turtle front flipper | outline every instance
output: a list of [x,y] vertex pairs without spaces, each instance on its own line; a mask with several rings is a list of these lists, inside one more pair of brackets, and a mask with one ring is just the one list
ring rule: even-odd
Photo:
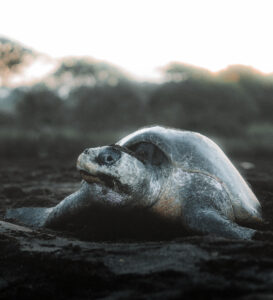
[[21,207],[23,208],[8,209],[6,213],[6,218],[9,219],[13,219],[18,221],[23,224],[30,226],[40,227],[44,226],[45,223],[49,214],[50,214],[53,209],[54,208],[34,207]]
[[84,184],[79,190],[72,194],[67,197],[56,206],[48,208],[40,207],[24,207],[20,208],[8,209],[6,213],[6,219],[12,219],[16,220],[25,225],[37,227],[54,227],[57,223],[61,227],[66,227],[66,219],[69,217],[74,218],[77,222],[77,214],[78,210],[85,209],[87,205],[86,202],[88,202],[88,191],[87,184]]

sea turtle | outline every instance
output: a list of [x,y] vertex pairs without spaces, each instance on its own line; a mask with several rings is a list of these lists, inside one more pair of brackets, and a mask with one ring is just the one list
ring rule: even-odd
[[221,149],[212,140],[196,132],[178,130],[157,126],[140,129],[125,137],[113,145],[87,149],[78,157],[77,168],[82,175],[83,181],[79,190],[67,197],[56,206],[51,208],[21,208],[8,210],[7,217],[17,219],[26,224],[37,226],[54,227],[54,223],[64,224],[68,215],[76,221],[80,211],[87,211],[93,203],[103,203],[107,206],[120,207],[142,207],[167,218],[179,221],[184,228],[205,234],[211,233],[223,237],[249,239],[253,237],[255,230],[247,227],[243,227],[242,224],[251,224],[262,221],[260,204],[248,185]]

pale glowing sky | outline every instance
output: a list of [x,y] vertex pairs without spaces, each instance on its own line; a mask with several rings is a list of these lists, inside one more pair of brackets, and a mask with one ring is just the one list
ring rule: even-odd
[[86,55],[99,59],[105,60],[123,68],[141,79],[149,79],[156,78],[157,68],[165,65],[171,61],[178,61],[204,67],[214,71],[224,68],[231,64],[241,64],[250,65],[264,72],[273,72],[273,0],[170,0],[49,0],[45,1],[31,0],[1,0],[0,35],[14,39],[38,51],[46,53],[53,57],[58,57],[70,55]]

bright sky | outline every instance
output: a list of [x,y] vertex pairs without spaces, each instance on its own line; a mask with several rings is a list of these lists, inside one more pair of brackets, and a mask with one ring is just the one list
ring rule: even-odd
[[171,61],[178,61],[204,67],[214,71],[221,69],[231,64],[241,64],[250,65],[264,72],[273,72],[273,0],[173,0],[49,0],[45,1],[29,0],[2,0],[1,4],[0,35],[20,41],[25,45],[55,57],[71,55],[87,55],[99,59],[105,60],[119,66],[142,79],[156,78],[157,68],[165,65]]

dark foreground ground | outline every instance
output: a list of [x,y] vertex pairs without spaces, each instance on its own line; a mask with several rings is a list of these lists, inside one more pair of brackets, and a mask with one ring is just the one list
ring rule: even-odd
[[[64,234],[46,230],[34,231],[0,222],[0,299],[166,299],[273,299],[273,240],[270,234],[261,235],[258,241],[238,241],[212,237],[186,236],[169,240],[153,241],[137,239],[119,239],[118,234],[113,241],[99,241],[98,237],[91,241],[81,241]],[[51,160],[21,161],[1,161],[0,182],[0,220],[3,220],[4,210],[9,207],[34,206],[52,206],[78,188],[80,180],[74,166],[74,162],[55,161]],[[251,161],[256,167],[243,171],[262,204],[267,223],[259,228],[273,232],[273,167],[273,160],[261,159]]]

